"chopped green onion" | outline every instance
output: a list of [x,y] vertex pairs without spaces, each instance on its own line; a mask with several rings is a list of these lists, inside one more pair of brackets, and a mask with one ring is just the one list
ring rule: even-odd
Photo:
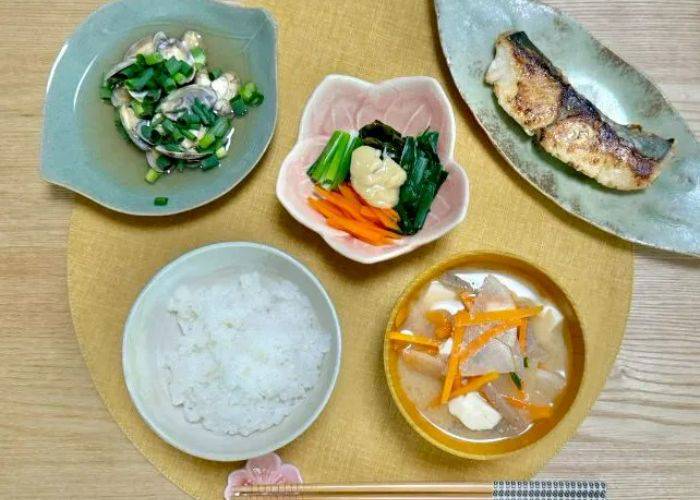
[[216,136],[210,131],[209,131],[202,136],[197,145],[201,148],[204,149],[208,148],[211,144],[213,144],[216,139]]
[[179,72],[186,76],[186,77],[190,77],[194,71],[194,68],[184,61],[180,61],[180,68]]
[[127,79],[125,82],[125,84],[129,89],[139,91],[143,89],[150,81],[154,77],[155,73],[154,68],[147,68],[142,74],[136,77]]
[[156,166],[162,170],[162,171],[166,171],[170,167],[171,163],[170,159],[168,157],[164,156],[159,156],[156,160]]
[[195,98],[192,109],[200,118],[202,122],[206,125],[211,125],[216,118],[213,112],[199,100],[200,99]]
[[234,115],[240,117],[245,116],[248,112],[248,108],[241,96],[238,95],[230,101]]
[[170,57],[165,63],[164,65],[166,70],[170,76],[173,76],[180,71],[180,61],[174,57]]
[[253,96],[257,91],[257,85],[253,82],[248,82],[240,89],[239,93],[241,97],[246,104],[250,103]]
[[209,73],[209,78],[212,80],[214,80],[221,76],[223,72],[220,68],[213,68]]
[[222,116],[217,118],[217,120],[212,127],[209,132],[213,134],[215,137],[220,138],[224,136],[228,131],[230,127],[230,122],[228,118]]
[[178,119],[178,121],[184,123],[188,125],[197,125],[201,123],[201,119],[198,115],[194,113],[189,111],[185,111]]
[[264,100],[264,95],[259,92],[256,91],[252,96],[249,102],[247,103],[251,106],[259,106]]
[[194,59],[195,65],[198,69],[202,67],[206,64],[206,55],[204,51],[201,47],[193,47],[190,52]]
[[191,132],[189,128],[185,126],[179,126],[178,124],[178,128],[181,133],[188,139],[194,142],[197,138],[197,136]]
[[224,146],[220,146],[215,152],[216,157],[220,159],[224,158],[227,154],[227,151],[225,147]]
[[112,89],[107,86],[102,86],[101,88],[100,86],[99,94],[101,99],[110,100],[112,96]]
[[523,363],[525,368],[528,368],[529,366],[529,359],[527,356],[523,358]]
[[183,149],[180,144],[176,143],[165,143],[165,144],[160,145],[168,151],[173,152],[181,152],[184,150]]
[[160,73],[156,78],[157,84],[167,92],[170,92],[176,89],[177,85],[175,81],[170,77],[163,73]]
[[163,206],[167,205],[168,201],[168,198],[166,197],[155,197],[154,200],[154,205],[157,206]]
[[514,372],[510,372],[510,375],[511,379],[519,391],[522,389],[522,382],[519,376]]
[[150,183],[151,184],[155,183],[162,174],[159,172],[151,168],[150,167],[145,177],[146,182]]
[[159,52],[155,52],[153,53],[144,55],[144,61],[146,65],[152,66],[157,64],[163,61],[163,57]]
[[200,163],[201,168],[206,171],[219,166],[220,164],[219,158],[215,155],[211,155],[206,158]]
[[180,131],[179,127],[176,126],[175,123],[168,119],[167,119],[162,122],[163,129],[175,140],[180,142],[183,138],[183,134]]
[[127,78],[131,78],[135,77],[141,73],[144,69],[142,65],[137,63],[134,63],[122,69],[119,73],[123,75]]
[[178,72],[174,75],[173,76],[174,81],[179,85],[183,85],[187,82],[188,78],[183,74]]
[[143,103],[136,100],[132,100],[129,105],[138,117],[143,117],[146,113],[145,107],[144,107]]

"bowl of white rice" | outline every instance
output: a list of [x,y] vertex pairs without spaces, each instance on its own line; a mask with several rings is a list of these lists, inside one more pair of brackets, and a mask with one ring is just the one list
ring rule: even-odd
[[336,311],[321,283],[308,269],[286,253],[272,247],[249,242],[232,242],[208,245],[186,253],[161,269],[144,288],[134,303],[125,325],[122,358],[125,382],[136,409],[155,433],[168,443],[186,453],[209,460],[234,461],[259,456],[282,447],[303,433],[317,418],[330,398],[340,367],[341,333]]

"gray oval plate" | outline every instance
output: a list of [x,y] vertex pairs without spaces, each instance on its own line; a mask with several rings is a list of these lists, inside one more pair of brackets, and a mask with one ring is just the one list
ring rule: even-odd
[[[453,78],[463,98],[500,153],[524,178],[567,211],[604,230],[630,241],[686,254],[700,255],[700,145],[681,117],[648,79],[597,41],[578,23],[556,10],[532,0],[435,0],[441,43]],[[644,191],[620,192],[605,188],[539,149],[517,124],[498,105],[490,86],[484,84],[484,75],[493,57],[495,40],[500,33],[513,29],[525,31],[532,40],[567,76],[573,85],[610,117],[621,123],[639,123],[648,131],[676,140],[675,154],[671,163],[652,185]]]
[[[169,215],[192,209],[210,202],[228,192],[250,172],[264,153],[274,132],[277,110],[276,28],[271,15],[262,9],[240,7],[210,0],[188,1],[121,0],[106,5],[89,16],[62,47],[49,75],[44,113],[41,160],[41,173],[46,180],[77,192],[110,209],[134,215]],[[143,152],[121,138],[114,127],[113,108],[99,98],[99,87],[104,72],[121,59],[122,54],[133,41],[159,30],[179,37],[187,28],[202,32],[209,66],[235,71],[243,81],[255,81],[265,96],[263,104],[234,122],[235,131],[229,153],[219,168],[207,172],[189,171],[163,176],[153,186],[143,180],[148,167]],[[154,197],[165,196],[169,198],[167,206],[154,206]]]

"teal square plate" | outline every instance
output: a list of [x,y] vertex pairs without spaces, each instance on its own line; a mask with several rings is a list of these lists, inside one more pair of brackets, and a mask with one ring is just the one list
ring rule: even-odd
[[[277,112],[276,26],[272,17],[267,11],[257,8],[246,8],[209,0],[121,0],[106,5],[89,16],[62,47],[49,75],[44,113],[41,160],[41,172],[44,179],[72,190],[110,209],[133,215],[169,215],[189,210],[211,202],[229,191],[246,177],[261,158],[273,135]],[[144,153],[124,140],[115,129],[112,106],[100,100],[99,89],[104,73],[120,60],[130,44],[142,37],[160,30],[172,36],[181,36],[188,28],[202,33],[209,66],[234,71],[244,81],[255,81],[265,97],[265,101],[242,118],[234,120],[235,131],[229,153],[218,168],[206,172],[194,170],[163,176],[153,186],[144,181],[147,166]],[[154,206],[154,197],[169,197],[167,206]]]

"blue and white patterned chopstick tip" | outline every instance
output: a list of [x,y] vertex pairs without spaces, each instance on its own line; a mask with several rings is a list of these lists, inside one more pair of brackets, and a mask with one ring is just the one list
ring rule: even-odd
[[493,500],[579,500],[606,499],[607,483],[600,481],[496,481],[494,485]]

